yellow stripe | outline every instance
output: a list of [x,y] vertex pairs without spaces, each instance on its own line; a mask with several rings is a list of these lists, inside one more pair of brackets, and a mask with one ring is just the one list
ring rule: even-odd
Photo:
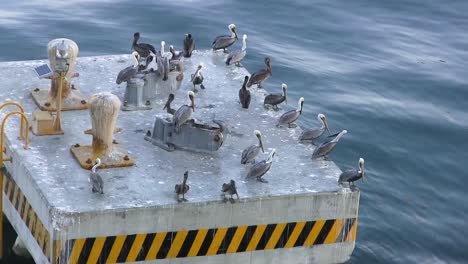
[[114,242],[113,246],[107,259],[107,262],[105,263],[115,263],[120,253],[127,235],[119,235],[121,236],[117,236]]
[[13,197],[12,204],[14,208],[16,203],[16,202],[19,192],[20,192],[19,189],[18,185],[15,184],[14,192]]
[[305,222],[300,222],[296,223],[295,227],[288,240],[284,247],[287,248],[295,247],[294,246],[294,245],[298,238],[305,225]]
[[26,222],[26,221],[28,213],[30,206],[28,202],[27,201],[26,199],[25,204],[26,202],[25,207],[22,218],[24,222],[25,224]]
[[17,210],[18,214],[21,214],[21,208],[24,202],[24,196],[22,192],[20,192],[19,195],[20,195],[18,199],[19,199],[19,202]]
[[272,234],[267,244],[266,245],[265,249],[274,249],[283,231],[286,226],[286,223],[279,223],[281,224],[277,224],[275,229]]
[[38,244],[39,244],[41,249],[43,248],[44,244],[46,230],[45,230],[43,225],[42,225],[41,221],[38,221],[38,227],[40,231],[40,233],[38,235]]
[[131,262],[135,261],[137,257],[140,252],[142,245],[145,239],[147,234],[139,234],[137,235],[136,235],[135,239],[131,248],[126,259],[126,262]]
[[60,256],[62,245],[63,241],[58,240],[54,240],[54,262],[53,262],[54,264],[58,263],[58,259]]
[[199,231],[198,229],[197,235],[187,256],[189,257],[196,256],[197,256],[199,250],[207,234],[208,230],[209,229],[200,229]]
[[337,238],[339,234],[343,224],[343,219],[336,219],[334,223],[325,240],[324,239],[324,244],[327,244],[336,243]]
[[106,239],[106,237],[97,237],[95,240],[91,251],[89,257],[87,261],[87,264],[96,264],[99,259],[100,254]]
[[239,226],[236,231],[227,250],[227,253],[236,253],[239,246],[246,231],[248,226]]
[[73,264],[77,263],[83,247],[86,239],[76,239],[72,250],[70,254],[69,260],[68,264]]
[[157,233],[150,248],[148,252],[145,260],[152,260],[156,259],[157,254],[164,240],[167,233],[165,232],[161,233]]
[[206,256],[215,255],[216,255],[219,248],[223,240],[228,229],[226,228],[218,228],[210,246],[207,252]]
[[266,225],[258,225],[248,245],[246,249],[246,251],[252,251],[256,249],[257,245],[261,238],[266,228]]
[[188,230],[184,230],[182,231],[178,231],[173,241],[172,242],[171,247],[166,257],[167,258],[176,258],[181,248],[188,233]]
[[304,246],[308,246],[312,245],[315,241],[319,233],[324,225],[326,221],[324,220],[319,220],[317,221],[316,221],[304,244]]
[[358,222],[357,218],[356,218],[351,229],[350,230],[350,231],[347,236],[346,241],[354,241],[356,240],[357,230],[357,224],[358,226],[357,222]]
[[33,226],[35,225],[36,221],[36,219],[34,211],[33,212],[31,205],[29,211],[30,212],[28,212],[30,220],[29,225],[28,227],[31,232],[33,232],[34,231]]
[[44,240],[45,242],[44,241],[45,247],[45,254],[46,256],[49,260],[50,262],[50,237],[48,232],[46,229],[46,235]]
[[40,238],[42,234],[42,229],[40,225],[40,221],[38,217],[37,216],[36,214],[36,220],[33,234],[39,246],[40,242],[39,243],[40,239]]

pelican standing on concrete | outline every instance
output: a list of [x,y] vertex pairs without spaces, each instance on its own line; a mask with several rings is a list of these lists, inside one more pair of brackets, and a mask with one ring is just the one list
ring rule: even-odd
[[97,192],[103,194],[103,181],[101,177],[96,171],[96,170],[100,165],[101,167],[101,160],[98,158],[96,158],[96,163],[92,168],[92,172],[90,173],[89,180],[92,186],[92,192],[95,193]]
[[224,196],[224,200],[226,203],[227,199],[227,198],[225,197],[226,193],[230,195],[229,201],[230,200],[232,204],[233,203],[236,201],[233,198],[234,193],[236,195],[238,200],[239,200],[239,195],[238,195],[235,181],[231,179],[229,183],[223,183],[222,187],[222,191]]
[[238,39],[237,35],[236,26],[233,24],[229,24],[231,25],[228,25],[229,30],[231,33],[231,35],[223,35],[216,37],[212,43],[212,47],[214,51],[221,49],[223,49],[225,53],[227,48],[234,44],[237,39]]
[[195,97],[194,93],[190,90],[188,93],[189,98],[191,102],[191,105],[183,105],[174,113],[173,120],[175,128],[175,132],[178,133],[182,125],[191,119],[191,115],[195,110],[194,96]]
[[133,52],[131,57],[132,57],[134,64],[131,66],[129,66],[120,71],[117,77],[116,82],[118,84],[123,83],[121,82],[126,82],[132,78],[138,73],[139,69],[139,56],[137,52],[135,51]]
[[255,157],[260,153],[260,149],[264,154],[264,149],[262,141],[262,135],[260,131],[255,129],[254,133],[255,135],[258,139],[258,145],[254,144],[250,146],[243,150],[241,157],[241,164],[246,164],[251,162],[254,163],[255,161]]
[[317,159],[315,158],[323,157],[326,159],[328,158],[328,154],[332,152],[332,151],[335,147],[341,137],[347,133],[347,130],[342,130],[342,131],[334,135],[330,136],[331,137],[335,136],[336,137],[331,140],[323,143],[315,149],[312,155],[312,159]]
[[163,109],[164,111],[165,109],[167,113],[174,115],[174,114],[176,110],[171,108],[171,104],[175,97],[173,93],[169,94],[167,101]]
[[305,98],[301,97],[298,102],[298,108],[295,110],[291,110],[287,112],[284,113],[279,119],[277,125],[278,127],[287,124],[289,128],[293,128],[297,126],[294,123],[300,116],[302,113],[304,101],[304,99]]
[[191,57],[192,53],[195,48],[195,41],[191,33],[187,33],[185,38],[183,42],[183,55],[188,58]]
[[341,173],[339,177],[338,183],[341,184],[345,182],[347,182],[349,186],[354,186],[354,182],[360,179],[364,180],[364,159],[360,157],[359,161],[358,166],[359,164],[359,169],[349,169]]
[[170,52],[166,52],[165,49],[165,45],[166,45],[165,41],[161,41],[161,50],[159,51],[159,55],[163,57],[165,57],[169,59],[173,58],[172,57],[172,53]]
[[278,110],[278,106],[277,105],[283,102],[285,102],[287,105],[287,85],[283,83],[282,86],[282,94],[270,94],[265,97],[264,101],[264,105],[272,105],[275,110]]
[[141,57],[145,58],[149,56],[150,56],[151,53],[156,54],[156,50],[155,50],[154,46],[151,45],[146,43],[138,43],[138,41],[140,37],[140,33],[139,32],[135,32],[137,33],[134,33],[134,39],[132,45],[132,47]]
[[246,177],[249,178],[253,178],[255,177],[258,181],[266,183],[269,182],[265,180],[261,177],[265,174],[270,170],[272,164],[273,158],[276,153],[276,149],[273,149],[267,159],[254,164],[249,170]]
[[196,90],[196,85],[200,85],[201,90],[202,89],[206,89],[205,88],[203,84],[204,78],[201,72],[201,70],[203,66],[203,64],[199,64],[195,73],[191,75],[191,81],[193,85],[193,90],[194,92],[198,92],[197,88]]
[[242,108],[248,109],[251,99],[251,95],[249,90],[247,90],[246,85],[246,84],[248,81],[249,77],[247,76],[245,76],[243,84],[240,90],[239,91],[239,99],[242,106]]
[[321,136],[322,136],[325,131],[326,130],[330,135],[330,131],[329,129],[327,120],[324,114],[320,113],[319,113],[317,117],[318,121],[322,124],[320,128],[308,128],[303,130],[299,138],[301,140],[311,140],[312,142],[319,138]]
[[183,56],[183,52],[176,52],[173,45],[170,45],[170,52],[172,55],[170,61],[172,63],[178,63]]
[[230,52],[228,56],[226,61],[226,65],[230,65],[234,64],[237,66],[241,66],[240,62],[243,60],[246,55],[246,42],[247,36],[245,33],[243,36],[243,44],[241,49],[235,50]]
[[266,69],[262,69],[252,74],[249,81],[247,85],[247,87],[251,87],[253,84],[257,84],[258,89],[259,88],[263,87],[261,85],[261,83],[267,79],[272,75],[271,62],[270,58],[269,57],[265,57],[264,62],[266,66]]
[[[177,195],[177,201],[179,202],[188,201],[186,200],[184,195],[189,191],[190,187],[190,186],[186,184],[188,177],[188,172],[187,170],[184,174],[184,176],[182,184],[176,184],[175,187],[175,192]],[[182,199],[179,198],[180,195],[182,195]]]

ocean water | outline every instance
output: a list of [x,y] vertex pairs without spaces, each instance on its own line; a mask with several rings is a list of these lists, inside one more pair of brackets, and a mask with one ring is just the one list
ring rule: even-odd
[[[272,58],[273,77],[263,85],[269,92],[280,92],[281,83],[288,83],[290,103],[294,104],[301,95],[306,99],[304,113],[299,122],[302,127],[316,125],[316,115],[321,112],[326,115],[333,130],[347,129],[349,133],[344,137],[331,157],[341,168],[356,167],[359,157],[366,158],[366,181],[357,183],[362,191],[356,247],[349,263],[468,263],[468,195],[466,189],[468,151],[468,1],[414,0],[374,1],[366,0],[344,1],[335,0],[245,1],[183,0],[141,1],[121,0],[22,0],[0,2],[0,61],[42,59],[46,57],[45,46],[50,39],[64,36],[74,40],[80,45],[80,56],[129,53],[134,31],[142,32],[142,41],[157,44],[163,40],[180,48],[185,32],[192,32],[200,49],[208,48],[214,36],[227,33],[227,24],[236,23],[239,34],[248,34],[247,57],[242,64],[251,72],[263,67],[263,58],[268,55]],[[25,260],[10,258],[4,263],[30,263]]]

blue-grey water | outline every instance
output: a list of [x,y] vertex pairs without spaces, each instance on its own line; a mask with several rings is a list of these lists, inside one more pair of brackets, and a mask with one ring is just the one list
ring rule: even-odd
[[[243,64],[251,73],[263,66],[263,58],[267,55],[272,57],[273,77],[263,85],[269,91],[279,92],[282,82],[288,84],[291,103],[301,96],[306,97],[305,112],[298,123],[302,126],[315,126],[317,112],[325,113],[333,130],[345,129],[349,131],[331,157],[341,167],[356,166],[359,157],[366,158],[367,180],[358,183],[362,191],[357,242],[350,263],[468,263],[468,196],[466,188],[468,151],[468,1],[406,0],[384,1],[358,0],[351,1],[327,0],[254,1],[170,0],[155,1],[143,0],[46,0],[10,1],[2,0],[0,6],[0,61],[42,59],[46,57],[45,46],[50,39],[68,36],[80,45],[80,56],[129,53],[134,31],[140,31],[144,42],[158,43],[162,39],[179,47],[186,31],[194,34],[199,49],[207,48],[216,35],[227,33],[227,24],[235,23],[240,34],[248,34],[248,55]],[[11,258],[6,263],[29,263]]]

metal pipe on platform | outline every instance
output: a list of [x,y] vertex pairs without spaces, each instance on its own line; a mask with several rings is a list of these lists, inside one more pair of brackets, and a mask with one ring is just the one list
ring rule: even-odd
[[[0,105],[0,111],[5,107],[10,105],[14,105],[18,107],[23,114],[25,112],[24,109],[24,108],[20,103],[13,101],[9,101],[11,102],[2,103],[4,104]],[[24,130],[24,121],[22,117],[20,127],[20,139],[24,139],[23,128]]]

